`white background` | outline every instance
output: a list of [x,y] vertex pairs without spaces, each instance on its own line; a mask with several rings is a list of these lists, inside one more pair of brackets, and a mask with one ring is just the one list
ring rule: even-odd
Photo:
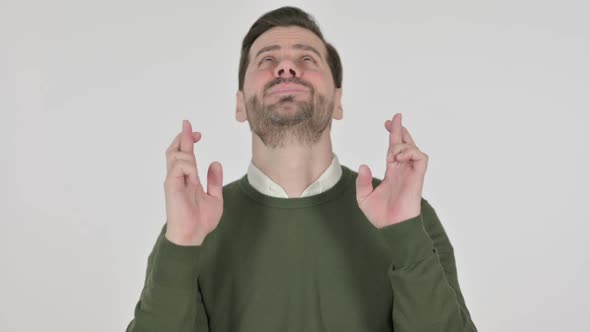
[[[224,185],[244,175],[251,156],[249,124],[234,120],[240,41],[257,17],[286,3],[275,1],[249,1],[244,3],[183,1],[2,1],[0,7],[0,205],[0,331],[123,331],[133,316],[133,310],[141,292],[148,255],[165,220],[163,183],[166,169],[164,151],[181,128],[182,119],[189,119],[204,136],[195,148],[203,180],[210,162],[220,161],[224,169]],[[430,156],[423,196],[434,206],[455,248],[460,285],[474,321],[480,331],[580,331],[586,326],[590,305],[588,240],[590,213],[586,206],[589,196],[590,27],[587,1],[396,1],[343,3],[336,1],[293,1],[316,17],[327,39],[339,49],[344,67],[344,118],[332,125],[334,149],[341,163],[357,171],[361,163],[369,164],[374,175],[382,179],[388,140],[383,123],[397,112],[403,112],[403,120],[421,149]]]

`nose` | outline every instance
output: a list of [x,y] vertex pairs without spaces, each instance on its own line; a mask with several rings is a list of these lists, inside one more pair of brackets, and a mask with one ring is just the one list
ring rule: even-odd
[[300,76],[300,72],[296,67],[292,61],[288,60],[285,59],[279,63],[275,69],[274,73],[275,77],[298,77]]

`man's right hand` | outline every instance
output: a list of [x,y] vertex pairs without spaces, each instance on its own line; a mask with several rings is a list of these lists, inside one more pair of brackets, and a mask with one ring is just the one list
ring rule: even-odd
[[167,226],[165,237],[174,244],[185,246],[201,245],[207,235],[216,228],[222,216],[223,206],[222,188],[223,178],[222,165],[218,162],[213,162],[209,167],[207,177],[207,192],[204,191],[199,178],[197,164],[194,152],[194,144],[200,140],[201,132],[192,132],[192,126],[188,120],[184,120],[182,131],[177,136],[166,151],[167,167],[167,175],[164,183],[167,219]]

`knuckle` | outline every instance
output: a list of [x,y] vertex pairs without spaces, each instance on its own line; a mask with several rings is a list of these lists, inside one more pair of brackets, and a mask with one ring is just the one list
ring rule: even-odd
[[177,160],[178,151],[170,151],[168,154],[168,158],[171,160]]
[[195,155],[189,152],[179,151],[172,151],[169,156],[173,160],[186,160],[191,161],[195,160]]
[[185,169],[190,172],[194,172],[196,169],[196,168],[195,164],[189,161],[185,160],[178,160],[178,165],[184,169]]
[[171,175],[169,174],[175,173],[175,172],[177,168],[178,167],[176,163],[171,163],[169,167],[168,174],[167,172],[167,177]]
[[168,155],[173,153],[179,150],[177,149],[173,146],[171,146],[167,149],[166,150],[166,154]]
[[188,163],[184,160],[180,159],[176,159],[174,162],[174,166],[176,167],[180,167],[182,168],[187,166],[186,163]]
[[171,171],[173,172],[178,170],[178,169],[183,167],[182,162],[182,160],[177,160],[179,159],[175,160],[171,163]]

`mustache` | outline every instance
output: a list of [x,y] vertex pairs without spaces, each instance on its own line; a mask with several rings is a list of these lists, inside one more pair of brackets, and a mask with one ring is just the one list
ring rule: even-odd
[[264,90],[265,96],[267,92],[267,91],[274,86],[279,84],[288,83],[298,84],[304,86],[313,92],[314,91],[313,86],[309,83],[301,79],[296,77],[292,77],[286,78],[277,77],[271,81],[266,84]]

